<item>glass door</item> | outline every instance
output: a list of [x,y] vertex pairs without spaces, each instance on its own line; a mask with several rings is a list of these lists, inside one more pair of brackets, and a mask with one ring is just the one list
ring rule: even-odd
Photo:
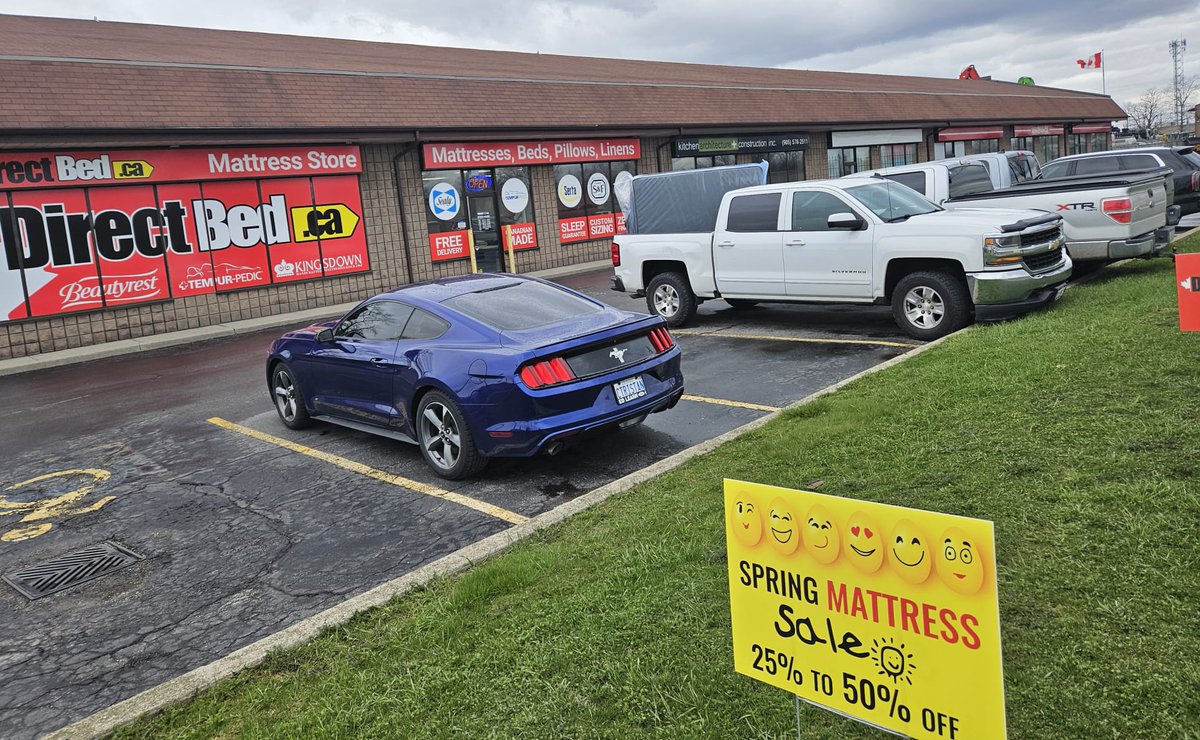
[[465,172],[464,188],[466,192],[469,221],[474,243],[477,268],[485,272],[498,272],[504,270],[499,227],[499,217],[493,171],[489,170],[469,170]]

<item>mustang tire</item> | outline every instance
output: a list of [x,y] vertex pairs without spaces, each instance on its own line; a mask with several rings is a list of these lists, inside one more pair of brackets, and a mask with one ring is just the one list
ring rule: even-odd
[[457,480],[469,477],[480,471],[487,464],[487,458],[478,452],[464,415],[455,401],[439,391],[432,391],[423,396],[418,406],[414,423],[421,452],[426,461],[436,474],[446,479]]

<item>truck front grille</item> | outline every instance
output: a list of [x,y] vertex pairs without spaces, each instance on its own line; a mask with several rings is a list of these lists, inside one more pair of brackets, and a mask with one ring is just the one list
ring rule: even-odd
[[1063,257],[1064,249],[1057,249],[1049,252],[1032,255],[1025,255],[1024,262],[1027,268],[1031,272],[1041,272],[1056,267],[1061,264]]
[[1042,231],[1032,234],[1021,234],[1021,246],[1026,247],[1048,243],[1058,238],[1061,230],[1060,226],[1050,230]]

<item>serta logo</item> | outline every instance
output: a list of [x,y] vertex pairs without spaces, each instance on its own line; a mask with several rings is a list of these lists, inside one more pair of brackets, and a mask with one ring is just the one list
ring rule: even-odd
[[215,251],[225,249],[230,246],[249,247],[261,243],[272,245],[289,241],[285,198],[281,195],[270,196],[270,201],[259,206],[239,205],[228,208],[220,201],[213,199],[193,200],[192,205],[196,220],[200,251]]

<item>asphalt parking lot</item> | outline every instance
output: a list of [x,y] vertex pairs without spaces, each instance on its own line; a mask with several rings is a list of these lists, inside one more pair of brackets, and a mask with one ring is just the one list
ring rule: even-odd
[[[0,737],[31,737],[58,728],[248,644],[296,621],[706,439],[710,439],[917,346],[898,332],[887,308],[762,307],[738,312],[717,300],[703,305],[696,323],[674,334],[682,350],[687,395],[676,408],[616,435],[598,438],[553,457],[493,462],[477,480],[449,483],[429,473],[415,447],[325,424],[296,433],[279,423],[267,394],[262,364],[267,344],[279,330],[0,378],[0,442],[8,454],[0,482],[0,574],[7,575],[88,546],[112,541],[142,557],[127,568],[33,600],[0,582],[0,607],[7,616],[0,643]],[[609,270],[557,280],[621,308],[644,311],[645,304],[608,290]]]

